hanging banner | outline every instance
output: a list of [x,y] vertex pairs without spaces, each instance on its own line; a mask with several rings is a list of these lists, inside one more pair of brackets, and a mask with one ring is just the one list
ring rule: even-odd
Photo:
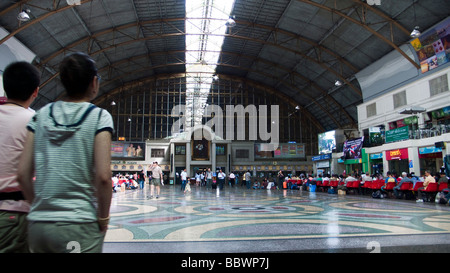
[[359,138],[345,141],[344,144],[343,151],[343,155],[344,159],[357,159],[361,158],[361,152],[364,140],[364,137]]

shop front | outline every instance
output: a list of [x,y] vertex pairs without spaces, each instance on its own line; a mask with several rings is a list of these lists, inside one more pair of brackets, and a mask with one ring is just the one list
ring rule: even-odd
[[314,164],[314,170],[317,175],[331,175],[331,166],[330,161],[332,157],[332,154],[331,153],[325,154],[324,154],[311,157]]
[[440,172],[440,169],[443,165],[443,159],[442,148],[438,148],[434,146],[430,146],[432,147],[423,147],[419,148],[419,154],[420,170],[423,174],[425,170],[429,170],[432,174],[439,172]]
[[371,174],[383,174],[383,154],[381,153],[378,153],[374,154],[370,154],[369,157],[369,167],[367,171],[368,172]]
[[403,148],[401,149],[390,150],[386,151],[386,160],[388,161],[389,171],[395,173],[399,175],[403,172],[409,173],[409,159],[408,150],[407,148]]

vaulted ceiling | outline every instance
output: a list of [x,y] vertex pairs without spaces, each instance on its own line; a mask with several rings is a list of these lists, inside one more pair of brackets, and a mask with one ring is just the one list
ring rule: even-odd
[[[411,40],[410,33],[417,24],[423,31],[448,17],[450,12],[450,0],[381,0],[381,5],[369,5],[365,0],[236,0],[231,12],[237,25],[226,30],[215,74],[236,77],[270,87],[288,97],[306,111],[326,130],[357,126],[356,106],[362,102],[362,91],[354,75],[393,50],[399,51],[413,66],[419,67],[416,61],[407,56],[399,47]],[[184,0],[34,0],[10,1],[0,1],[0,25],[11,34],[0,40],[0,44],[14,36],[37,55],[35,62],[42,70],[41,92],[33,107],[38,109],[49,102],[57,100],[64,91],[58,80],[58,65],[67,52],[82,51],[88,53],[96,61],[102,80],[100,98],[121,86],[154,77],[186,73],[186,4]],[[24,22],[17,21],[17,13],[28,8],[31,20]],[[335,86],[335,80],[342,81],[342,86]],[[228,0],[204,0],[203,3]]]

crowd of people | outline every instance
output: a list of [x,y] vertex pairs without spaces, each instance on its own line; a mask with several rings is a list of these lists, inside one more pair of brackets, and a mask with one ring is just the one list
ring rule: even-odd
[[[150,186],[150,195],[149,199],[153,199],[155,196],[158,200],[161,190],[161,186],[164,186],[164,176],[161,168],[159,164],[155,160],[152,165],[138,172],[122,174],[118,173],[118,174],[112,176],[111,180],[112,184],[112,191],[114,192],[139,189],[144,189],[144,185],[148,183]],[[149,175],[147,174],[152,173]]]
[[[337,188],[327,187],[328,193],[336,193],[340,190],[344,192],[350,190],[347,186],[348,182],[353,181],[360,181],[357,188],[352,187],[351,189],[362,195],[369,193],[373,194],[373,198],[385,198],[390,195],[394,198],[404,198],[404,194],[401,190],[403,183],[411,183],[411,188],[415,188],[416,182],[423,182],[423,185],[416,190],[418,191],[409,191],[417,202],[424,202],[424,190],[426,190],[430,183],[437,183],[437,185],[441,185],[443,183],[448,186],[448,178],[445,172],[441,171],[432,175],[430,171],[426,170],[423,176],[416,176],[415,173],[410,173],[402,172],[400,176],[394,172],[387,172],[385,177],[379,173],[372,175],[366,173],[358,174],[357,172],[347,175],[344,174],[340,175],[334,174],[330,176],[326,175],[325,176],[319,175],[315,178],[312,174],[307,176],[301,175],[300,177],[292,179],[299,181],[294,183],[290,182],[287,187],[291,189],[296,189],[300,187],[307,190],[312,186],[320,186],[329,183],[323,183],[326,181],[337,181]],[[439,192],[435,192],[440,199],[440,203],[449,203],[450,199],[450,189],[446,187]],[[384,185],[378,190],[374,192],[364,187],[366,181],[384,181]],[[394,183],[392,191],[388,191],[386,187],[388,183]]]
[[[419,187],[417,191],[411,192],[413,198],[418,202],[424,202],[424,191],[430,183],[438,183],[439,186],[442,183],[448,183],[448,178],[444,172],[435,173],[433,176],[430,171],[425,171],[423,176],[416,176],[415,173],[409,173],[403,172],[399,175],[394,172],[387,172],[386,177],[379,173],[373,174],[355,172],[347,175],[345,173],[341,174],[325,175],[301,174],[297,177],[290,174],[286,175],[280,170],[275,177],[252,177],[250,170],[241,174],[232,172],[227,175],[220,170],[213,172],[209,169],[207,171],[195,173],[193,184],[200,187],[209,187],[223,189],[227,179],[229,187],[239,186],[239,180],[242,178],[240,186],[249,189],[282,189],[314,191],[317,186],[322,190],[327,190],[328,193],[335,194],[340,191],[344,192],[348,192],[347,184],[351,181],[359,181],[358,188],[351,187],[359,194],[363,195],[368,193],[373,194],[374,198],[384,198],[391,196],[394,198],[404,198],[404,192],[401,191],[402,184],[410,182],[414,189],[416,182],[423,182],[423,186]],[[384,186],[379,190],[374,193],[372,190],[364,187],[365,181],[377,181],[384,181]],[[437,194],[441,199],[440,203],[449,203],[450,199],[450,189],[446,187]],[[182,185],[180,190],[185,191],[186,185],[190,185],[190,180],[185,169],[181,174]],[[321,187],[326,181],[330,182],[335,181],[337,185],[336,187]],[[386,184],[394,181],[395,185],[391,190],[386,190]]]

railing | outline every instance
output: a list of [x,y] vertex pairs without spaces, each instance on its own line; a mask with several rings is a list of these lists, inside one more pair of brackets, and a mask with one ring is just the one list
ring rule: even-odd
[[[445,124],[447,125],[441,124],[443,125],[436,125],[432,127],[428,128],[428,127],[411,130],[409,130],[409,139],[421,139],[439,136],[443,134],[445,134],[450,133],[450,124]],[[364,140],[364,147],[374,147],[384,145],[385,143],[384,138],[382,143],[371,143],[368,138]],[[406,140],[405,138],[404,140],[400,140],[402,141]]]
[[409,138],[412,139],[419,139],[432,137],[439,136],[443,134],[450,133],[450,125],[439,125],[429,128],[420,128],[416,130],[410,130],[409,134]]

